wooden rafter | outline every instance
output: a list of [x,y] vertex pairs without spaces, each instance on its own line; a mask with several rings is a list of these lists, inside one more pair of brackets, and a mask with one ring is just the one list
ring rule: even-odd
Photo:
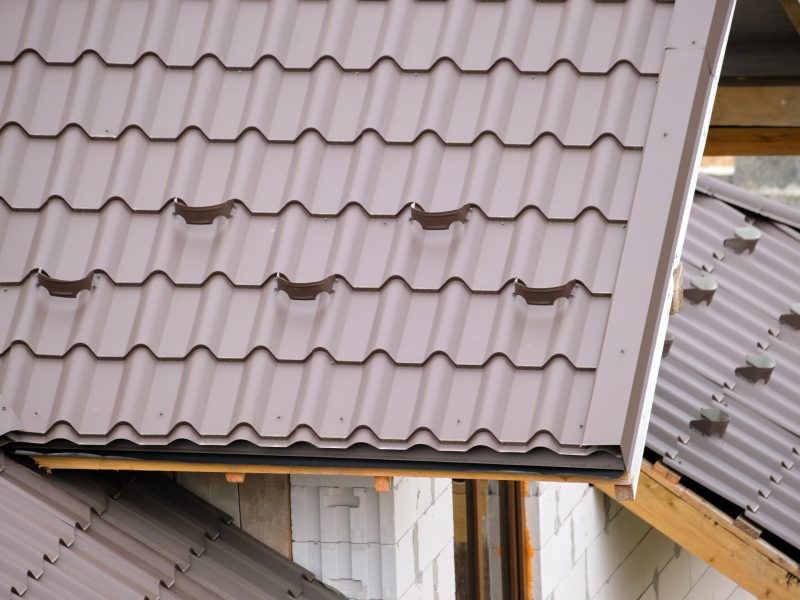
[[[759,598],[794,599],[800,597],[800,565],[743,528],[727,515],[682,485],[677,475],[661,465],[653,465],[644,461],[640,475],[636,500],[622,504],[652,526]],[[613,484],[594,484],[605,493],[614,497]]]
[[797,31],[800,33],[800,0],[781,0],[781,3],[787,15]]
[[619,499],[626,499],[632,495],[631,479],[626,471],[618,479],[606,479],[590,476],[506,473],[494,471],[470,471],[424,470],[375,467],[331,467],[288,465],[211,463],[102,457],[37,454],[31,456],[38,466],[49,471],[63,469],[132,471],[230,473],[249,474],[253,473],[311,475],[368,476],[375,477],[413,477],[454,478],[472,480],[543,481],[558,482],[609,483],[617,488],[620,494]]
[[744,83],[733,85],[720,85],[717,90],[711,117],[711,126],[734,127],[800,127],[800,82],[745,80]]
[[704,154],[708,156],[777,156],[800,155],[800,127],[710,127],[708,134]]
[[719,85],[711,117],[711,122],[704,154],[708,156],[752,155],[800,155],[800,81],[772,81],[748,80],[734,84]]

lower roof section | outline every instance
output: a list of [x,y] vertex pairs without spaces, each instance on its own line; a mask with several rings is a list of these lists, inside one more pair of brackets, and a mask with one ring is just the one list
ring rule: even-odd
[[230,523],[233,519],[163,476],[73,473],[44,476],[0,453],[0,592],[3,597],[83,599],[126,598],[215,600],[225,598],[335,600],[344,596],[315,580],[313,574],[275,552]]
[[[25,345],[13,344],[0,363],[0,425],[14,441],[43,443],[63,440],[82,445],[103,445],[125,440],[145,449],[182,441],[227,452],[239,441],[275,456],[336,459],[364,452],[363,459],[428,463],[481,463],[503,469],[515,464],[521,467],[611,469],[621,468],[619,448],[581,445],[581,441],[594,378],[593,370],[577,370],[564,358],[555,358],[542,368],[522,369],[498,355],[479,368],[456,367],[446,355],[436,355],[420,366],[399,366],[383,353],[376,354],[363,364],[339,364],[323,351],[314,352],[307,361],[286,362],[277,360],[266,350],[256,350],[243,360],[218,360],[204,348],[191,353],[186,360],[157,360],[147,349],[137,348],[124,359],[97,359],[86,347],[75,347],[65,358],[36,356]],[[563,403],[543,402],[540,397],[555,387],[562,391]],[[485,399],[490,391],[503,396],[502,409]],[[364,399],[384,398],[379,408]]]

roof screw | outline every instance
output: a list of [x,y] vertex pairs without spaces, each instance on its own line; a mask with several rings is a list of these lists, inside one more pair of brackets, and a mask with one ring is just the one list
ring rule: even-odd
[[666,137],[664,138],[668,137],[668,133],[667,132],[663,132],[662,137]]
[[340,423],[341,422],[344,420],[343,417],[340,416],[339,419]]
[[735,253],[740,254],[744,252],[752,254],[761,236],[761,232],[756,228],[751,225],[741,227],[734,228],[734,237],[725,239],[723,245],[732,249]]
[[2,406],[2,411],[6,411],[6,406]]
[[34,410],[33,414],[35,415],[33,416],[37,416],[39,415],[39,411],[38,410]]
[[580,424],[579,427],[580,429],[584,429],[584,425],[582,424]]
[[756,355],[747,355],[746,360],[747,366],[736,368],[735,374],[744,378],[753,383],[763,380],[765,384],[769,382],[772,373],[776,366],[776,361],[766,354],[758,354]]
[[461,419],[456,419],[456,421],[459,425],[461,423]]
[[159,411],[159,416],[161,417],[165,416],[164,415],[163,411]]
[[684,298],[693,304],[699,304],[704,302],[709,306],[718,287],[717,283],[710,275],[691,277],[691,288],[685,286],[683,292]]
[[277,420],[281,420],[281,416],[279,415],[277,416],[276,417]]
[[100,274],[97,274],[96,277],[97,280],[101,279],[100,278]]
[[624,349],[620,349],[620,354],[624,354],[625,353]]

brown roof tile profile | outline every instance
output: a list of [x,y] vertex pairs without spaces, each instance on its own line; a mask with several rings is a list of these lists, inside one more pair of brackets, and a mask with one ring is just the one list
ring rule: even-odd
[[43,476],[0,453],[0,589],[4,597],[82,599],[136,598],[251,599],[339,599],[343,596],[315,579],[314,575],[232,525],[232,519],[164,476],[124,477],[86,472]]
[[169,3],[117,1],[105,3],[7,2],[0,7],[0,369],[0,434],[17,443],[94,446],[125,442],[129,451],[172,443],[226,453],[235,447],[263,457],[439,463],[607,475],[636,470],[661,343],[666,295],[732,2],[709,0],[383,2],[379,1]]
[[[684,271],[688,280],[704,274],[717,284],[713,297],[709,303],[686,302],[678,313],[670,318],[669,327],[673,340],[668,356],[662,361],[647,442],[648,447],[660,454],[665,464],[734,504],[747,518],[800,550],[800,375],[800,321],[792,317],[800,312],[800,211],[707,177],[700,177],[684,249]],[[721,412],[716,433],[691,425],[711,408]],[[757,243],[745,251],[725,243],[745,229]]]

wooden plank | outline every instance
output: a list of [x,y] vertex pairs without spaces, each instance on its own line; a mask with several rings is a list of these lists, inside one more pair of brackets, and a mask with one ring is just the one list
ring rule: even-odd
[[796,30],[800,33],[800,0],[781,0],[781,3],[786,13]]
[[242,529],[270,547],[291,559],[292,555],[291,533],[290,485],[288,475],[252,474],[247,477],[244,483],[239,484],[239,500]]
[[762,532],[762,529],[749,520],[743,515],[739,515],[734,521],[733,523],[735,527],[750,537],[756,539],[760,537]]
[[800,127],[711,127],[708,134],[704,154],[708,156],[752,156],[761,155],[774,156],[800,155]]
[[233,517],[233,522],[237,525],[241,525],[239,506],[239,495],[237,486],[227,484],[222,473],[190,472],[175,472],[175,478],[177,483],[214,506]]
[[717,92],[711,118],[711,126],[764,127],[800,127],[800,85],[719,85]]
[[374,482],[374,488],[376,492],[381,493],[388,492],[391,488],[391,481],[389,477],[383,476],[375,476],[373,480]]
[[[686,488],[660,476],[649,463],[644,462],[640,475],[637,500],[622,504],[652,526],[759,598],[794,599],[800,597],[800,565],[759,539],[755,539],[736,528],[732,519]],[[610,484],[606,483],[595,486],[611,497],[615,492]]]
[[626,471],[617,480],[591,476],[509,473],[490,471],[472,471],[468,472],[444,470],[425,470],[371,467],[335,467],[270,465],[264,464],[235,464],[167,461],[124,458],[46,455],[31,455],[31,457],[41,468],[50,470],[61,469],[178,472],[269,474],[301,475],[374,476],[400,477],[457,478],[471,480],[504,480],[595,483],[607,483],[623,485],[630,485],[630,478]]

